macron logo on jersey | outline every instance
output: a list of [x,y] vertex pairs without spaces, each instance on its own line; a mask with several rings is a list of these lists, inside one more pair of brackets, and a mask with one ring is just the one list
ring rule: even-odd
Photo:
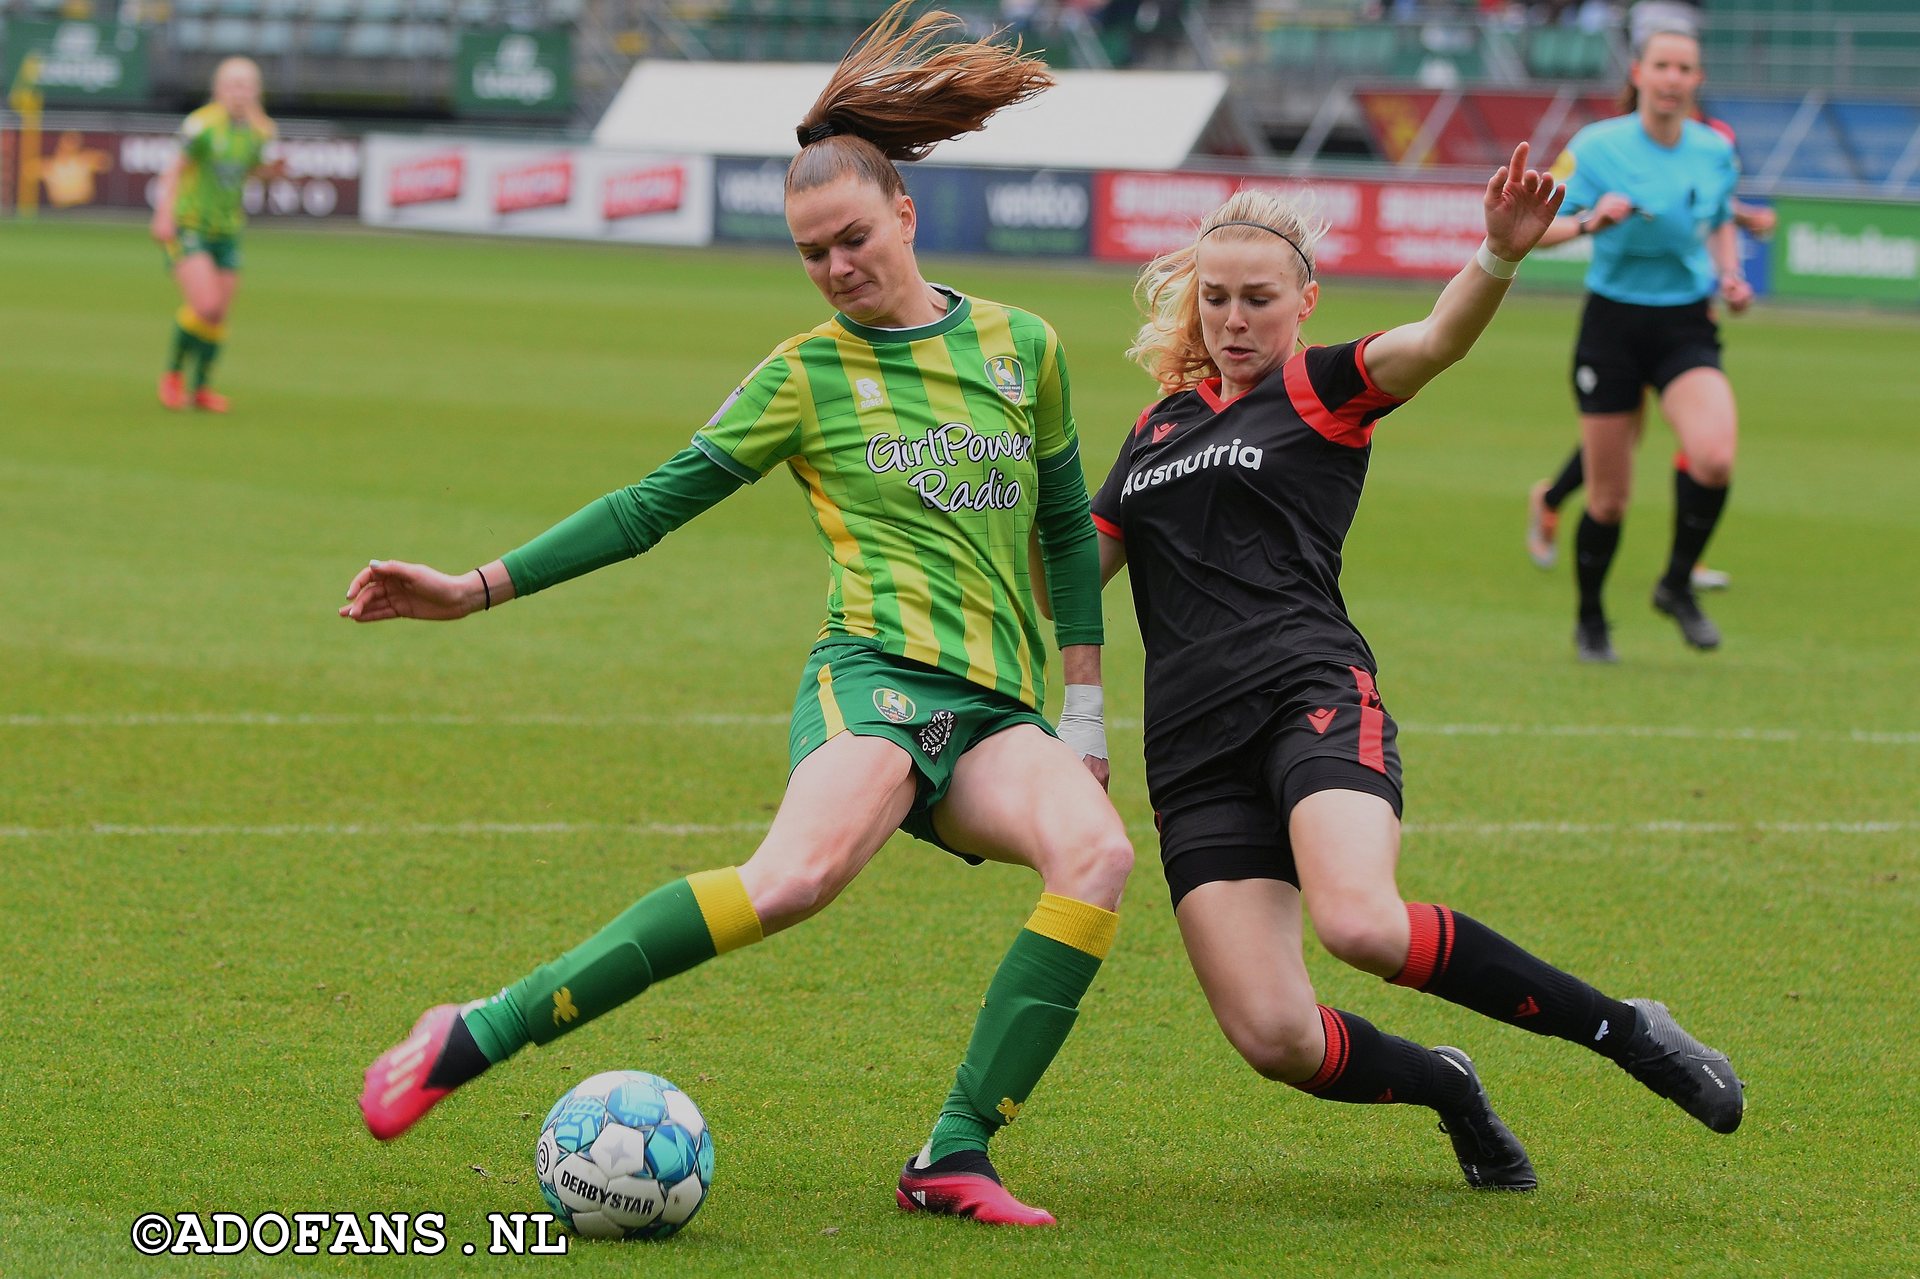
[[1216,466],[1229,466],[1258,471],[1261,467],[1265,451],[1256,447],[1244,446],[1241,439],[1236,438],[1230,444],[1208,446],[1182,458],[1150,467],[1144,467],[1130,474],[1122,490],[1122,497]]

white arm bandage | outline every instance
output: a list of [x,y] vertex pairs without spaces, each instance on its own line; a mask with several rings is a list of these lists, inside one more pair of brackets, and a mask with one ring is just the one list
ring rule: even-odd
[[1103,713],[1103,690],[1101,686],[1068,684],[1065,689],[1063,707],[1058,726],[1058,736],[1079,755],[1106,760],[1108,756]]

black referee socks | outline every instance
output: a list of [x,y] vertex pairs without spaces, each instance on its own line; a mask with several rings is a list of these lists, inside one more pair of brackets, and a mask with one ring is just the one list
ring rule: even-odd
[[1622,524],[1601,524],[1588,513],[1583,513],[1575,538],[1576,570],[1579,592],[1579,616],[1583,619],[1600,619],[1604,617],[1602,589],[1620,540]]
[[1699,562],[1723,512],[1731,485],[1715,488],[1702,485],[1685,470],[1675,470],[1675,521],[1671,556],[1663,582],[1672,592],[1689,592],[1692,569]]

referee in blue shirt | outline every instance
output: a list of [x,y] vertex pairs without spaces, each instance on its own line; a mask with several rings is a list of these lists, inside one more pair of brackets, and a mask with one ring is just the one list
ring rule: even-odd
[[1575,536],[1579,608],[1574,644],[1582,661],[1617,661],[1602,601],[1603,586],[1618,544],[1631,489],[1633,447],[1642,427],[1645,387],[1652,386],[1688,460],[1687,473],[1678,480],[1673,540],[1667,569],[1653,590],[1653,606],[1675,620],[1686,643],[1704,651],[1720,645],[1720,631],[1698,606],[1689,578],[1726,506],[1737,440],[1737,411],[1730,383],[1720,367],[1720,342],[1711,304],[1717,295],[1735,312],[1744,311],[1754,296],[1741,271],[1731,207],[1739,166],[1731,143],[1693,117],[1703,73],[1698,42],[1692,34],[1664,31],[1648,36],[1631,68],[1639,102],[1636,113],[1592,124],[1575,135],[1554,171],[1569,186],[1565,206],[1581,214],[1559,218],[1540,243],[1547,246],[1582,235],[1595,236],[1573,372],[1588,487],[1587,507]]

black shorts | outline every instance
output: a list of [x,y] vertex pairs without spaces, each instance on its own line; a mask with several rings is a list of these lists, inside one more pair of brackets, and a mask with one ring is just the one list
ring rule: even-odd
[[1148,751],[1147,774],[1165,872],[1174,906],[1194,887],[1213,881],[1264,878],[1299,884],[1288,828],[1291,811],[1300,800],[1318,791],[1343,789],[1378,795],[1402,813],[1401,768],[1394,721],[1384,710],[1370,671],[1326,661],[1301,666],[1273,685],[1171,731],[1155,734]]
[[1721,343],[1708,300],[1676,306],[1646,306],[1620,302],[1595,294],[1587,295],[1573,360],[1573,384],[1580,413],[1590,414],[1632,412],[1641,405],[1645,386],[1661,391],[1679,375],[1698,367],[1720,368]]

